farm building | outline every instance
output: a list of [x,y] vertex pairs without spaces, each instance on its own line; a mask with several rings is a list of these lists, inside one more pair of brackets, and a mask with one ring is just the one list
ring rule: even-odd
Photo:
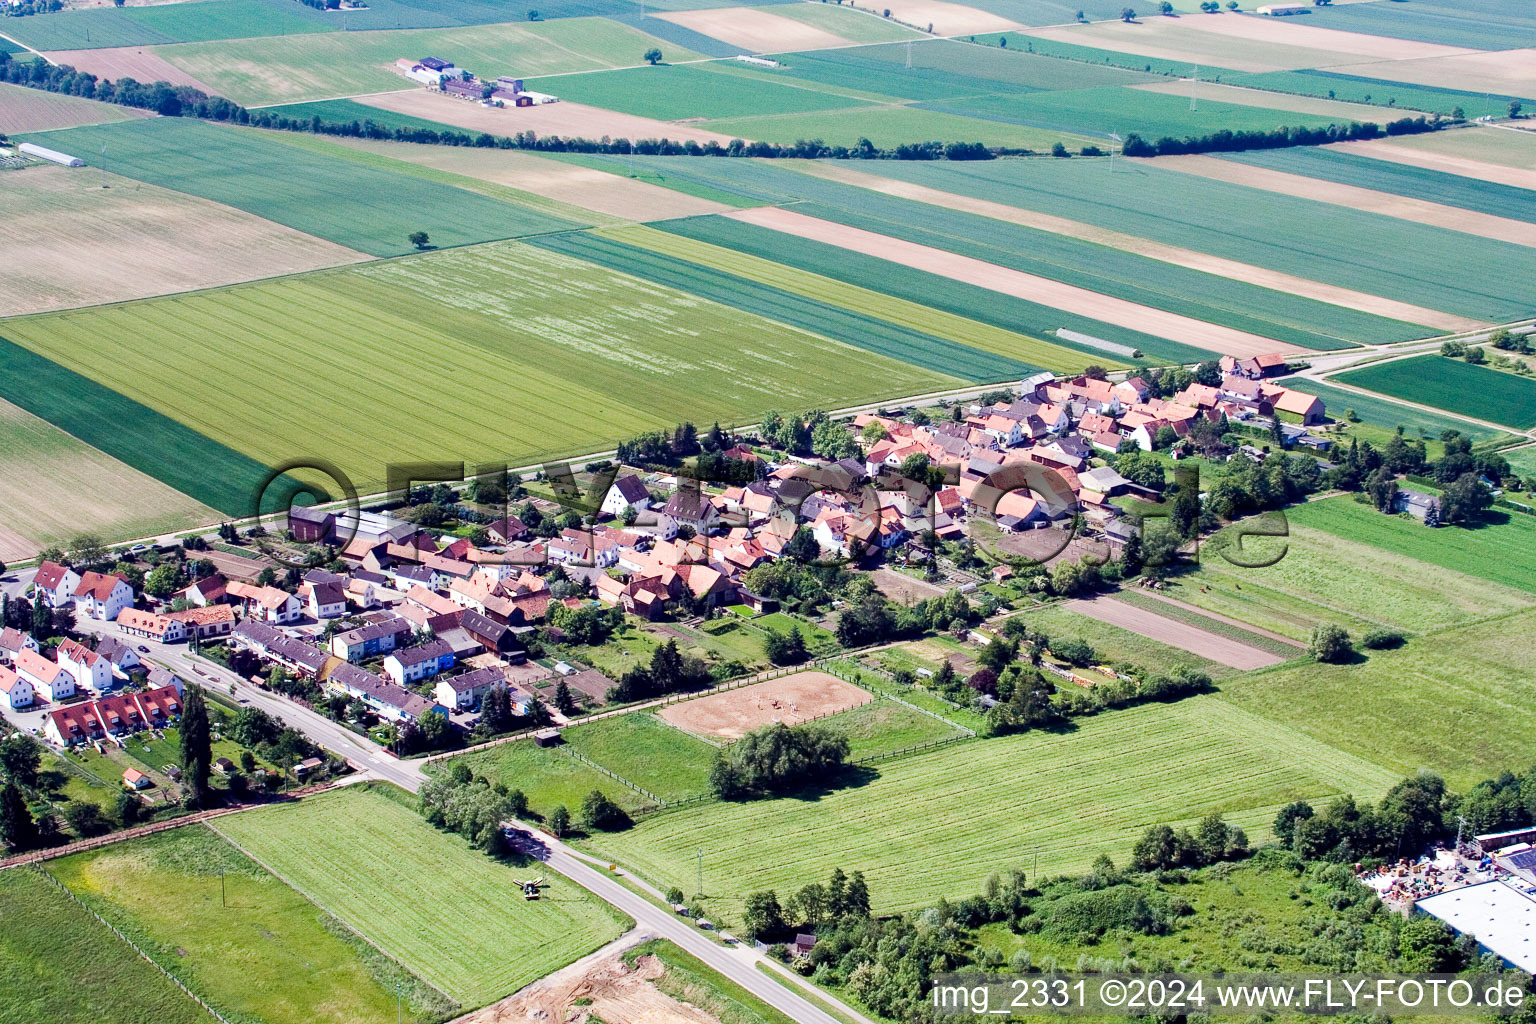
[[68,167],[79,167],[84,166],[84,161],[80,158],[28,142],[23,142],[17,147],[21,153]]
[[1417,901],[1416,910],[1439,919],[1459,932],[1475,935],[1479,946],[1493,953],[1512,966],[1528,972],[1536,971],[1536,951],[1531,940],[1536,933],[1536,900],[1502,881],[1488,881],[1440,893]]
[[1258,6],[1255,10],[1259,15],[1272,16],[1290,16],[1307,13],[1309,9],[1308,5],[1299,3],[1282,3],[1280,4],[1271,4]]

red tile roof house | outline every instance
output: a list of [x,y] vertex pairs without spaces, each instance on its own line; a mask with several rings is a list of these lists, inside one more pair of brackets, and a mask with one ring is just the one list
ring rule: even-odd
[[199,640],[211,637],[224,636],[230,634],[236,623],[234,608],[229,605],[217,604],[167,613],[166,617],[181,622],[185,627],[189,635],[195,635]]
[[29,707],[34,701],[33,689],[30,683],[8,668],[0,667],[0,694],[4,694],[5,704],[14,710]]
[[24,650],[18,654],[15,667],[18,675],[29,682],[36,694],[51,702],[56,702],[75,695],[76,687],[74,678],[63,667],[33,651]]
[[134,599],[133,589],[124,576],[116,574],[106,574],[88,571],[81,578],[75,592],[75,602],[77,609],[91,618],[103,621],[114,621],[121,610],[132,606]]
[[34,577],[35,596],[42,598],[45,604],[56,608],[71,603],[81,578],[74,570],[55,562],[45,561],[39,565]]
[[151,728],[162,728],[173,724],[181,714],[182,698],[173,684],[136,694],[126,694],[68,706],[49,713],[44,721],[44,737],[54,744],[63,747],[119,736]]
[[75,678],[77,689],[102,691],[111,688],[113,681],[112,663],[105,657],[73,640],[66,639],[57,647],[56,656],[59,664]]
[[123,610],[118,616],[116,621],[119,627],[128,634],[154,640],[161,643],[171,643],[185,641],[187,633],[186,626],[183,622],[165,615],[160,615],[136,609],[129,608]]

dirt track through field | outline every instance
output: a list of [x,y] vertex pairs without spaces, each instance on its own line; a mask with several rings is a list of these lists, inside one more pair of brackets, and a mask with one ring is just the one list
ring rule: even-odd
[[716,739],[734,740],[757,728],[777,722],[791,726],[859,706],[874,699],[870,693],[825,672],[805,671],[670,705],[656,713],[662,720],[687,732]]
[[809,24],[775,14],[768,10],[751,7],[728,7],[719,9],[662,12],[655,16],[741,48],[746,52],[782,52],[819,49],[851,45],[850,41]]
[[1220,353],[1241,356],[1264,354],[1285,348],[1279,341],[1209,323],[942,250],[811,217],[785,209],[772,207],[737,211],[727,216],[763,227],[872,256],[1045,305]]
[[1459,232],[1536,248],[1536,224],[1375,190],[1204,155],[1157,157],[1157,166],[1212,179],[1431,225]]
[[59,64],[67,64],[107,79],[132,78],[142,83],[164,81],[174,85],[190,86],[211,95],[220,95],[217,90],[196,78],[144,47],[124,47],[51,51],[44,55]]
[[471,130],[501,135],[513,135],[522,131],[532,131],[541,136],[553,135],[599,139],[603,137],[707,142],[714,141],[727,146],[733,137],[699,128],[616,112],[566,101],[520,108],[489,108],[422,89],[355,96],[356,102]]
[[1065,606],[1075,612],[1239,670],[1250,670],[1280,663],[1285,659],[1265,651],[1216,634],[1205,631],[1109,597],[1098,597],[1090,600],[1077,599],[1066,601]]
[[874,175],[835,163],[802,163],[797,169],[875,191],[1100,244],[1191,269],[1229,277],[1343,307],[1448,331],[1464,330],[1475,322],[1434,310],[1243,263],[1064,218]]
[[1371,140],[1340,144],[1331,148],[1356,155],[1463,176],[1524,189],[1536,190],[1536,170],[1525,167],[1510,166],[1395,144],[1391,141]]

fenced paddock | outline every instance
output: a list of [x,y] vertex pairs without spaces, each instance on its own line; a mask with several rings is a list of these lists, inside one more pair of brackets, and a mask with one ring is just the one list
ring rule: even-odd
[[825,671],[807,670],[670,706],[657,713],[662,720],[696,735],[729,740],[737,739],[756,728],[778,722],[793,726],[848,710],[873,700],[869,692]]

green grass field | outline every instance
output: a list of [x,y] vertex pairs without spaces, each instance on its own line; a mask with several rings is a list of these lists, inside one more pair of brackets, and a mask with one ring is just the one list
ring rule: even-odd
[[[1156,160],[1118,161],[1112,172],[1108,161],[999,160],[958,163],[886,162],[877,173],[947,191],[1044,212],[1250,264],[1464,316],[1502,322],[1526,315],[1517,281],[1536,266],[1536,250],[1391,217],[1189,175],[1159,167]],[[1320,303],[1294,304],[1272,291],[1270,303],[1256,298],[1236,306],[1256,313],[1269,308],[1313,311],[1297,325],[1365,342],[1401,341],[1434,333],[1395,321]],[[1391,254],[1406,250],[1425,254],[1410,266]],[[1246,227],[1239,233],[1230,229],[1238,216]]]
[[876,907],[883,911],[917,907],[942,895],[974,894],[991,871],[1029,866],[1034,845],[1040,844],[1040,871],[1049,874],[1084,869],[1100,851],[1123,858],[1134,838],[1152,823],[1186,821],[1216,810],[1260,837],[1278,805],[1299,797],[1317,799],[1347,789],[1359,796],[1377,797],[1395,780],[1392,774],[1283,727],[1276,727],[1208,696],[1166,705],[1150,705],[1081,720],[1071,733],[1036,733],[961,744],[880,765],[874,780],[812,800],[789,799],[707,804],[652,816],[625,833],[601,836],[592,845],[658,885],[694,885],[694,851],[701,847],[708,909],[738,920],[745,895],[768,887],[789,892],[837,867],[865,870]]
[[[454,760],[463,760],[475,774],[523,791],[534,814],[546,819],[558,805],[564,805],[576,817],[583,799],[595,789],[600,789],[627,811],[634,812],[649,805],[649,801],[636,791],[595,770],[568,754],[552,748],[540,748],[529,742],[510,742],[464,755]],[[443,770],[441,762],[428,767],[429,774]],[[597,723],[576,726],[577,730],[591,728]]]
[[59,12],[62,17],[18,19],[7,24],[6,33],[39,50],[140,46],[153,44],[325,32],[340,25],[327,25],[322,19],[307,17],[301,7],[259,0],[219,0],[215,2],[194,2],[160,6],[114,7]]
[[644,249],[591,232],[574,232],[533,239],[532,244],[672,288],[865,349],[869,353],[931,372],[974,382],[1003,381],[1029,375],[1036,367],[1015,357],[944,339],[906,326],[732,274],[717,266],[701,264]]
[[1529,476],[1536,476],[1536,446],[1531,446],[1500,452],[1515,472],[1523,478]]
[[189,43],[155,48],[160,56],[239,103],[260,106],[420,87],[393,70],[396,59],[437,55],[492,81],[501,74],[521,77],[595,70],[642,63],[642,54],[652,46],[662,46],[671,61],[693,59],[699,55],[608,18],[564,18],[529,24],[518,10],[513,24],[381,32],[333,32],[311,35]]
[[861,138],[869,138],[878,147],[893,148],[906,143],[925,141],[981,143],[985,146],[1046,152],[1058,141],[1074,149],[1095,141],[1089,136],[1063,129],[995,121],[911,105],[893,104],[876,106],[862,106],[810,113],[767,114],[720,119],[707,122],[702,126],[722,134],[789,145],[800,139],[820,139],[831,145],[855,146]]
[[1179,668],[1190,668],[1206,672],[1216,679],[1228,674],[1234,670],[1197,655],[1074,611],[1060,605],[1050,605],[1023,613],[1023,618],[1032,630],[1042,632],[1053,639],[1072,639],[1085,641],[1092,647],[1100,664],[1130,663],[1160,674]]
[[0,873],[0,917],[6,924],[0,931],[0,962],[7,966],[0,974],[0,1021],[4,1024],[98,1024],[109,1019],[116,1024],[207,1024],[208,1014],[103,925],[94,919],[39,871],[23,868]]
[[[751,422],[768,407],[827,408],[957,386],[958,378],[890,360],[604,268],[518,243],[502,244],[171,298],[6,322],[4,335],[44,356],[98,375],[104,385],[130,391],[166,416],[267,466],[313,452],[334,462],[360,487],[382,484],[387,460],[464,459],[471,464],[504,460],[515,464],[579,452],[690,417],[697,422]],[[45,416],[55,398],[37,380],[9,376]],[[155,432],[146,432],[137,451],[138,467],[157,477]],[[243,510],[253,491],[229,473],[231,500]],[[190,389],[181,366],[200,366],[199,386]],[[323,386],[326,401],[293,402]],[[100,421],[97,434],[123,427]],[[442,396],[457,396],[447,413]]]
[[21,408],[0,399],[0,505],[6,509],[6,526],[43,544],[61,543],[85,530],[109,537],[135,537],[161,534],[216,521],[220,513],[118,461]]
[[1410,558],[1498,585],[1488,598],[1490,606],[1501,607],[1502,588],[1512,588],[1536,596],[1536,517],[1514,514],[1495,509],[1487,514],[1483,523],[1472,528],[1457,526],[1429,529],[1416,521],[1385,515],[1346,496],[1311,502],[1287,511],[1290,522],[1406,558]]
[[558,94],[563,99],[661,120],[692,118],[726,118],[769,113],[802,113],[861,105],[863,101],[831,92],[780,83],[772,77],[737,74],[712,64],[652,66],[528,81],[528,89]]
[[816,724],[845,736],[850,742],[849,759],[854,761],[898,752],[908,748],[955,738],[964,734],[952,725],[892,700],[878,699],[853,709],[820,720]]
[[1306,663],[1277,667],[1223,682],[1221,699],[1273,722],[1278,722],[1404,776],[1425,767],[1443,774],[1452,789],[1462,790],[1505,769],[1520,770],[1531,761],[1529,738],[1536,727],[1536,687],[1530,669],[1528,636],[1536,623],[1536,611],[1530,610],[1412,638],[1399,650],[1369,652],[1364,663],[1345,665]]
[[353,165],[282,143],[265,132],[181,118],[153,118],[49,133],[44,141],[50,146],[88,154],[91,163],[123,175],[216,201],[376,256],[400,255],[415,250],[406,237],[415,230],[427,231],[434,247],[443,248],[568,228],[571,223],[542,213],[410,176]]
[[1425,168],[1382,160],[1325,147],[1297,147],[1283,150],[1257,151],[1225,155],[1225,159],[1455,207],[1527,222],[1536,221],[1536,194],[1529,190]]
[[1435,1],[1404,6],[1364,5],[1344,5],[1320,11],[1318,23],[1321,27],[1470,48],[1494,50],[1510,49],[1530,45],[1531,33],[1528,11],[1515,4],[1486,0],[1464,4]]
[[1132,605],[1203,631],[1225,637],[1286,659],[1302,655],[1303,651],[1295,645],[1210,616],[1194,610],[1167,602],[1133,588],[1123,588],[1114,599]]
[[86,903],[148,951],[175,976],[212,1005],[240,1019],[297,1024],[384,1019],[394,1008],[397,979],[413,994],[412,1020],[433,1020],[452,1008],[448,1001],[375,954],[355,936],[331,922],[314,905],[203,826],[191,826],[50,862],[46,869]]
[[[467,1007],[486,1004],[574,960],[622,932],[614,911],[571,883],[528,862],[500,863],[469,847],[461,838],[435,829],[399,799],[358,785],[291,805],[264,809],[220,819],[219,830],[328,911]],[[512,879],[542,873],[548,884],[540,901],[527,903]]]
[[[1082,367],[1082,353],[1036,337],[1025,336],[885,293],[806,273],[803,268],[780,263],[673,232],[643,225],[596,232],[618,241],[689,262],[708,266],[772,287],[952,342],[1058,372],[1074,372]],[[1107,368],[1123,368],[1126,364],[1109,358],[1100,362]]]
[[1437,355],[1426,355],[1408,359],[1388,361],[1337,375],[1339,382],[1452,412],[1525,430],[1536,427],[1536,381]]
[[774,4],[772,14],[792,19],[832,33],[852,42],[873,44],[911,39],[924,38],[923,34],[893,22],[863,15],[852,10],[845,11],[841,5],[801,3]]
[[708,775],[715,748],[694,736],[664,723],[649,713],[637,712],[599,720],[565,730],[562,735],[566,744],[582,755],[666,800],[678,800],[709,793]]

